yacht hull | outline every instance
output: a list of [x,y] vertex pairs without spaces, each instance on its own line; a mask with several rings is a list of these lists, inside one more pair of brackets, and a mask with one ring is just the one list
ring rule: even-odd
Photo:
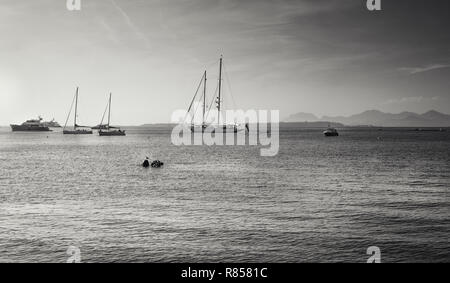
[[13,132],[18,131],[25,131],[40,132],[44,131],[45,132],[52,131],[49,127],[43,126],[35,126],[17,125],[10,125]]

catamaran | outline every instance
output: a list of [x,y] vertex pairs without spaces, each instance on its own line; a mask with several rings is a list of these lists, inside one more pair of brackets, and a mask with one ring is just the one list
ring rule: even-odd
[[[91,134],[93,133],[91,129],[87,129],[89,128],[84,126],[79,126],[77,123],[77,115],[78,95],[79,89],[77,86],[75,96],[69,111],[63,130],[63,134],[81,135],[86,134]],[[71,130],[66,129],[67,124],[73,107],[74,101],[75,101],[74,121],[73,129]]]
[[233,132],[235,133],[244,129],[239,127],[238,123],[231,124],[227,124],[223,121],[221,121],[222,111],[224,103],[223,102],[222,77],[223,72],[223,57],[221,57],[219,61],[219,75],[218,86],[216,90],[217,96],[215,100],[217,111],[217,124],[213,124],[209,125],[206,120],[211,109],[206,112],[206,93],[207,73],[205,69],[202,78],[195,94],[192,100],[187,112],[190,113],[193,107],[196,98],[201,86],[203,85],[203,92],[200,99],[204,100],[201,102],[202,106],[202,123],[199,125],[194,123],[195,113],[197,109],[194,109],[194,114],[192,117],[190,128],[192,132],[200,131],[204,132],[209,126],[213,128],[211,132]]
[[[125,130],[121,130],[120,128],[114,127],[110,125],[111,107],[111,100],[112,94],[110,93],[109,99],[107,107],[108,111],[108,121],[105,127],[100,127],[100,129],[98,132],[100,136],[125,136]],[[106,108],[100,123],[100,124],[101,125],[103,125],[103,122],[106,111]]]

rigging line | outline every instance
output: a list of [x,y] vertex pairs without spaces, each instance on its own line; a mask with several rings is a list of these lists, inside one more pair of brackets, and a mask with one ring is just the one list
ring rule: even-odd
[[194,96],[187,111],[185,116],[183,120],[184,121],[186,121],[186,119],[191,109],[196,97],[201,86],[204,78],[205,74],[203,74],[201,79]]
[[237,108],[234,98],[231,88],[231,85],[230,80],[228,76],[228,72],[226,70],[225,64],[223,64],[223,67],[226,78],[228,89],[229,87],[230,94],[232,101],[234,109],[236,110]]
[[[208,110],[208,114],[205,116],[209,117],[209,116],[213,103],[217,100],[213,99],[212,99]],[[216,88],[213,96],[215,99],[218,91],[218,85],[217,83]]]
[[[191,118],[191,125],[195,117],[197,112],[200,105],[200,103],[197,103],[195,106],[195,108],[193,112],[193,116]],[[201,97],[200,95],[200,100],[203,96],[203,93]]]
[[72,101],[72,104],[71,104],[69,112],[65,122],[63,130],[65,128],[66,128],[68,122],[73,106],[73,105],[75,101],[76,94],[75,94]]
[[213,67],[214,67],[219,63],[220,59],[218,59],[214,61],[214,63],[207,65],[207,69],[206,67],[207,70]]
[[[196,116],[196,114],[201,104],[203,107],[203,103],[202,102],[197,104],[195,109],[193,113],[195,114],[192,116],[191,123],[191,125],[193,121]],[[199,101],[202,101],[200,100],[204,97],[205,93],[201,93],[203,94],[199,97]],[[204,80],[203,83],[204,85]],[[205,106],[206,108],[206,105]]]
[[100,124],[100,129],[103,123],[104,118],[107,111],[108,110],[109,102],[108,102],[104,111]]

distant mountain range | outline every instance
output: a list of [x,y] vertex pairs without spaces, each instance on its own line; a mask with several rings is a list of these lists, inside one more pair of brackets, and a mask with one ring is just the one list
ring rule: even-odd
[[284,122],[284,127],[304,128],[326,128],[330,126],[330,127],[339,128],[345,127],[346,125],[340,123],[334,122],[320,121],[310,122],[304,121],[306,122]]
[[419,114],[411,112],[404,112],[396,114],[382,112],[377,110],[370,110],[362,113],[346,117],[344,116],[338,116],[334,117],[330,116],[324,116],[320,118],[310,113],[305,113],[301,112],[290,116],[283,122],[332,122],[339,123],[350,126],[358,126],[365,125],[387,127],[450,127],[450,115],[445,114],[432,110],[423,114]]

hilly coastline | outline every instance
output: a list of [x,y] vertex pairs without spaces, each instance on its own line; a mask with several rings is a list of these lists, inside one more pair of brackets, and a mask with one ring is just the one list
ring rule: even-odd
[[350,126],[369,126],[392,127],[450,127],[450,115],[444,114],[434,110],[432,110],[422,114],[418,114],[413,112],[402,112],[397,114],[387,113],[376,110],[369,110],[361,113],[349,116],[324,116],[320,118],[313,114],[301,112],[294,114],[285,119],[284,122],[307,123],[316,122],[333,123],[338,123]]

